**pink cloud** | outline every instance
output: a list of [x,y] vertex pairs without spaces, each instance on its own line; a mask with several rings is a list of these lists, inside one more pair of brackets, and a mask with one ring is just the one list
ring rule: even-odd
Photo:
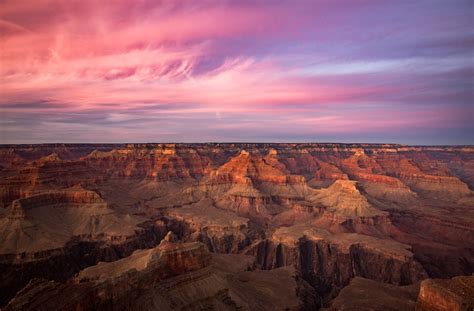
[[[461,105],[472,100],[472,90],[460,83],[472,76],[472,64],[467,63],[464,53],[471,45],[452,35],[448,30],[463,26],[463,20],[435,23],[438,12],[430,6],[424,11],[417,7],[407,10],[412,4],[390,4],[385,8],[376,2],[348,3],[283,1],[270,5],[266,2],[156,1],[78,1],[40,0],[34,2],[4,1],[0,13],[0,82],[1,86],[0,113],[4,118],[21,119],[30,112],[46,118],[52,107],[62,114],[96,114],[108,122],[124,122],[138,118],[148,119],[151,115],[177,119],[165,133],[189,132],[189,128],[178,126],[180,118],[206,114],[214,122],[215,115],[231,116],[237,120],[217,126],[234,128],[244,123],[257,131],[266,128],[278,132],[278,128],[307,134],[379,131],[391,131],[408,127],[448,127],[458,124],[466,125],[465,115],[472,110]],[[443,40],[420,43],[421,39],[430,34],[443,33]],[[391,14],[384,31],[377,30],[386,9]],[[411,42],[423,45],[418,55],[412,56]],[[166,105],[166,110],[133,111],[153,106]],[[423,13],[426,23],[417,27],[416,17]],[[448,42],[457,42],[455,57]],[[47,110],[37,102],[51,103]],[[452,102],[459,106],[454,110],[448,105]],[[426,108],[420,105],[433,104]]]

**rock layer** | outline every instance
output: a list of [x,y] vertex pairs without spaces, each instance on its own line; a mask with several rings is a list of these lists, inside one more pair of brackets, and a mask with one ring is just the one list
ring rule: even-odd
[[468,276],[464,277],[456,277],[450,280],[434,279],[429,279],[422,281],[416,307],[416,311],[426,311],[430,310],[434,311],[451,310],[467,311],[474,309],[474,276]]
[[166,239],[156,248],[134,252],[131,256],[111,263],[101,263],[82,271],[72,280],[63,284],[41,280],[33,280],[7,305],[6,310],[28,309],[43,310],[60,309],[103,310],[176,310],[192,308],[197,309],[242,310],[284,310],[304,307],[304,298],[312,294],[312,290],[296,275],[293,269],[287,268],[271,271],[244,271],[252,268],[252,258],[239,255],[215,256],[214,260],[202,243],[174,243]]
[[395,311],[414,310],[416,305],[416,301],[419,289],[417,285],[401,286],[396,286],[358,277],[354,277],[348,286],[344,288],[334,300],[330,303],[330,307],[323,310],[330,311],[361,311],[378,310]]
[[[255,257],[255,266],[264,270],[249,276],[249,288],[264,286],[268,275],[298,278],[296,287],[307,295],[291,305],[324,306],[356,276],[399,286],[414,283],[428,277],[443,278],[474,273],[474,244],[470,238],[474,233],[474,183],[474,148],[470,146],[448,147],[354,144],[140,144],[82,145],[39,145],[0,146],[0,263],[3,277],[0,283],[0,306],[4,305],[29,281],[40,276],[57,283],[31,283],[28,292],[33,293],[34,288],[59,288],[70,281],[75,273],[100,261],[117,261],[138,249],[157,246],[168,230],[173,231],[179,241],[200,242],[212,253],[246,254]],[[243,307],[253,296],[239,280],[231,286],[217,278],[215,282],[225,284],[206,301],[217,307],[226,300]],[[196,301],[178,294],[179,288],[159,280],[162,292],[174,293],[179,301]],[[208,281],[200,273],[204,268],[182,274],[197,273],[204,289]],[[238,287],[239,296],[231,294],[233,285]],[[266,299],[254,301],[263,307],[268,295]],[[254,277],[258,273],[262,275],[261,283]],[[154,301],[149,297],[141,297],[146,301]]]

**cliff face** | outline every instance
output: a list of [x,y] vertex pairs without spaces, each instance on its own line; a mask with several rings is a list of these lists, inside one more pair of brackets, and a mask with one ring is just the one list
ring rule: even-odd
[[185,309],[254,310],[271,309],[275,310],[298,309],[305,306],[305,298],[314,294],[312,289],[299,279],[294,269],[286,268],[270,271],[258,271],[253,268],[254,264],[251,257],[239,255],[216,256],[212,257],[205,246],[200,243],[177,243],[164,239],[158,247],[134,252],[131,256],[111,263],[102,263],[84,270],[71,280],[65,283],[50,282],[43,280],[32,280],[9,304],[5,309],[10,310],[24,309],[47,310],[55,309],[94,310],[168,310]]
[[65,280],[84,267],[95,264],[100,260],[111,261],[128,255],[137,248],[149,247],[155,245],[157,240],[162,237],[165,229],[160,223],[154,223],[144,217],[120,214],[112,208],[95,192],[78,186],[64,190],[55,191],[51,190],[13,201],[5,216],[0,219],[0,265],[2,272],[2,280],[0,284],[1,298],[6,300],[25,285],[33,277],[46,277],[56,280]]
[[461,276],[450,279],[427,279],[419,283],[408,286],[396,286],[358,277],[352,279],[350,285],[343,289],[335,299],[331,301],[330,307],[324,310],[330,311],[343,310],[389,310],[444,311],[448,310],[465,311],[474,309],[474,276]]
[[443,278],[474,273],[473,233],[474,213],[474,147],[414,147],[395,145],[335,144],[132,144],[127,145],[42,145],[0,146],[0,264],[4,276],[0,284],[0,305],[4,305],[33,278],[42,277],[59,283],[31,283],[28,290],[33,293],[34,288],[59,288],[80,270],[103,261],[113,262],[130,255],[134,250],[158,246],[167,230],[173,231],[181,242],[201,242],[212,253],[246,254],[255,257],[255,266],[269,272],[275,270],[296,275],[303,281],[298,288],[314,290],[304,300],[304,304],[325,305],[356,276],[391,284],[408,285],[429,277]]
[[370,310],[384,310],[388,311],[415,310],[417,297],[419,290],[419,285],[397,286],[359,277],[355,277],[351,281],[349,285],[342,290],[337,297],[330,303],[330,307],[323,309],[327,311]]
[[320,299],[323,305],[343,287],[349,284],[350,280],[357,276],[392,284],[401,285],[411,284],[427,277],[425,270],[414,258],[409,246],[394,241],[352,233],[331,234],[329,231],[316,228],[309,224],[277,229],[270,239],[257,242],[247,249],[247,254],[255,255],[258,265],[265,269],[273,269],[278,267],[291,265],[296,267],[320,295]]
[[418,297],[416,308],[417,311],[431,310],[435,311],[448,310],[468,311],[474,309],[474,276],[461,276],[449,280],[435,279],[429,279],[425,280],[421,283],[419,296]]

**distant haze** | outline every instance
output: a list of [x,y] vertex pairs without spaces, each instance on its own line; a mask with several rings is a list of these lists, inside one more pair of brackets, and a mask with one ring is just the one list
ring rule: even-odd
[[283,142],[331,141],[338,142],[377,142],[415,144],[474,144],[474,1],[357,1],[101,1],[9,0],[0,2],[0,143],[83,142],[204,142],[208,141]]

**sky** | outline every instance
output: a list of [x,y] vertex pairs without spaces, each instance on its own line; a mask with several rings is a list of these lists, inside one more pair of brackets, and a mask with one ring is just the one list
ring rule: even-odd
[[180,1],[176,0],[150,1],[0,0],[0,143],[97,142],[371,142],[414,144],[474,144],[474,1],[449,0],[405,1],[313,0],[269,1]]

